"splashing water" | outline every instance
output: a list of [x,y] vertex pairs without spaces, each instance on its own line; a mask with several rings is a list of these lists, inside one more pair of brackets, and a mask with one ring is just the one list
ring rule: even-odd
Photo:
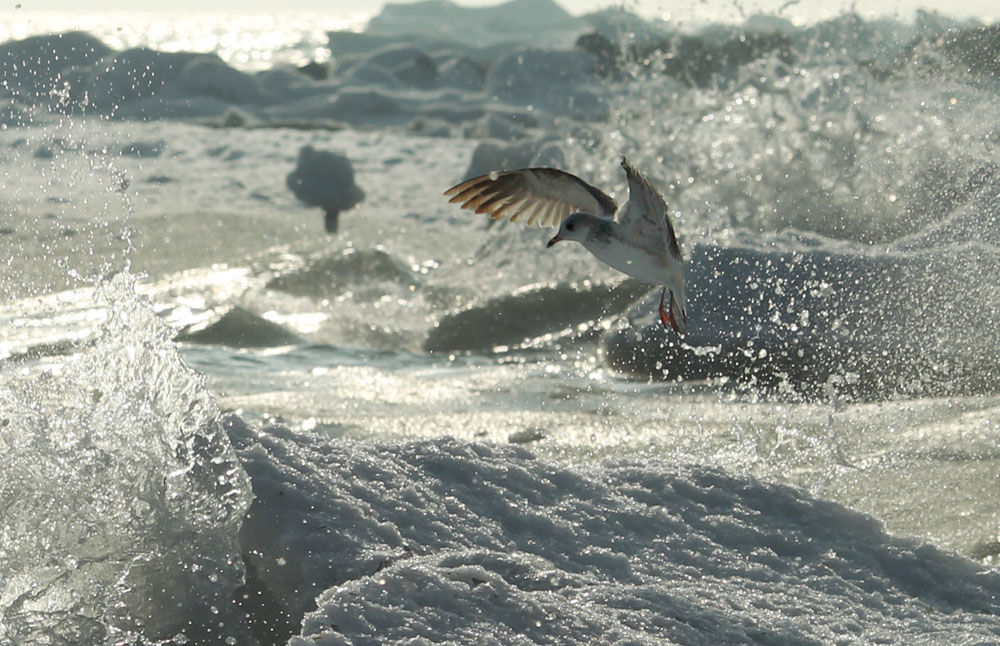
[[97,298],[109,315],[92,345],[57,368],[28,379],[13,378],[0,392],[0,505],[5,511],[0,524],[0,570],[7,576],[0,591],[0,635],[32,640],[24,643],[147,643],[187,631],[218,636],[218,642],[241,632],[233,617],[232,590],[242,582],[243,568],[236,544],[236,531],[250,500],[248,482],[217,419],[218,407],[199,376],[185,365],[170,342],[169,330],[134,292],[134,279],[123,271],[97,289]]

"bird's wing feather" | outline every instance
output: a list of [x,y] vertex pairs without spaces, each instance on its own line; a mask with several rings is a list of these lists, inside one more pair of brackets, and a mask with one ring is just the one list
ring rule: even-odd
[[617,207],[613,199],[598,189],[572,174],[554,168],[526,168],[517,170],[501,171],[471,178],[448,189],[444,194],[451,197],[450,203],[460,203],[461,208],[474,210],[478,213],[487,213],[492,218],[501,218],[513,221],[523,221],[530,225],[558,227],[569,214],[583,212],[609,219],[613,218]]
[[666,201],[644,175],[623,156],[622,165],[626,172],[629,186],[629,207],[623,215],[620,224],[638,239],[662,238],[665,246],[675,259],[682,260],[682,255],[668,212]]

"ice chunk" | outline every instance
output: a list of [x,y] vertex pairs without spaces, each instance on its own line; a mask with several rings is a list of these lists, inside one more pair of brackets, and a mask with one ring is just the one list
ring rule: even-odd
[[176,83],[176,90],[187,94],[214,97],[230,103],[240,104],[249,103],[259,103],[262,99],[262,94],[253,77],[229,66],[215,56],[194,58],[183,67]]
[[470,45],[481,46],[507,42],[525,43],[540,40],[547,42],[567,43],[583,29],[584,22],[568,13],[553,0],[514,0],[493,6],[481,7],[465,7],[446,0],[427,0],[414,3],[387,3],[379,14],[371,19],[366,30],[369,35],[394,35],[431,34],[438,38],[452,40]]
[[485,88],[487,94],[510,104],[528,106],[546,111],[558,116],[565,116],[584,121],[603,121],[609,118],[610,110],[603,98],[607,92],[597,74],[597,60],[590,54],[584,51],[529,48],[511,54],[497,61],[487,74]]
[[464,177],[472,177],[499,170],[522,168],[530,166],[537,161],[558,161],[561,151],[558,145],[546,139],[528,139],[509,144],[504,144],[492,141],[486,141],[481,143],[475,148],[468,168]]
[[367,62],[359,62],[351,66],[335,71],[337,78],[353,85],[373,85],[393,89],[403,87],[402,83],[389,69]]
[[[778,251],[751,246],[698,245],[688,251],[689,328],[681,342],[667,337],[662,325],[650,318],[658,297],[650,296],[631,315],[634,327],[610,332],[604,339],[605,361],[622,372],[645,377],[694,379],[725,378],[757,392],[789,387],[813,397],[835,383],[841,395],[866,399],[906,395],[947,395],[995,392],[1000,371],[994,309],[982,305],[1000,300],[1000,287],[993,278],[1000,270],[1000,253],[976,245],[943,247],[882,254],[841,246],[835,253],[828,244],[821,248]],[[802,325],[802,313],[808,312],[808,325]],[[921,235],[906,241],[917,245]]]
[[440,64],[439,69],[438,86],[449,87],[469,91],[477,91],[482,89],[485,77],[483,69],[468,57],[458,56],[448,59]]
[[74,66],[86,66],[111,53],[111,49],[95,37],[82,32],[68,32],[60,34],[34,36],[21,40],[12,41],[0,44],[0,76],[3,80],[3,88],[25,102],[46,101],[53,90],[59,89],[60,72]]
[[388,46],[375,52],[367,59],[367,63],[381,67],[390,71],[403,83],[410,86],[424,88],[432,87],[438,75],[437,66],[429,56],[417,47],[402,44]]
[[378,117],[384,115],[394,115],[400,111],[400,107],[397,102],[388,95],[374,91],[358,90],[346,90],[339,93],[332,105],[331,117],[338,118],[348,121],[355,121],[371,117]]
[[267,283],[267,288],[314,299],[333,298],[351,290],[359,290],[374,283],[393,283],[401,285],[411,285],[419,282],[419,277],[405,264],[382,249],[360,249],[352,247],[336,253],[313,259],[303,267],[277,276]]
[[302,344],[302,339],[290,331],[278,324],[263,318],[239,306],[234,306],[210,319],[184,329],[178,333],[177,340],[205,344],[219,344],[239,348],[269,347]]
[[438,75],[438,68],[434,60],[418,47],[407,44],[398,43],[388,45],[368,54],[342,57],[332,76],[355,82],[371,83],[387,87],[407,87],[427,89],[435,85]]
[[91,73],[85,77],[83,88],[73,88],[73,96],[80,105],[100,113],[115,113],[123,104],[157,94],[164,85],[176,79],[187,64],[205,55],[189,53],[166,53],[144,48],[135,48],[106,57],[95,64]]
[[265,96],[271,101],[286,101],[301,95],[308,95],[316,91],[318,84],[308,76],[292,68],[286,67],[276,67],[258,73],[255,78],[258,87]]

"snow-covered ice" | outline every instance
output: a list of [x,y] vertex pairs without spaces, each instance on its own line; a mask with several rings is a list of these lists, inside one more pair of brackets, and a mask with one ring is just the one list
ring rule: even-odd
[[255,574],[293,618],[307,610],[301,636],[289,644],[466,643],[682,643],[938,643],[944,634],[960,643],[989,642],[1000,636],[999,577],[957,556],[914,541],[888,537],[876,520],[793,489],[735,476],[709,466],[621,462],[585,468],[566,468],[538,459],[523,449],[439,440],[410,443],[330,443],[276,426],[253,431],[232,417],[227,425],[253,484],[256,498],[240,535]]

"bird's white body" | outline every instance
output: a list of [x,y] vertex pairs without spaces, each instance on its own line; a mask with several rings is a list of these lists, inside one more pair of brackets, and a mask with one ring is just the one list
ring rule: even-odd
[[[662,322],[678,331],[686,322],[686,298],[682,256],[668,214],[665,200],[640,171],[623,158],[622,164],[629,180],[629,199],[620,207],[606,194],[569,173],[551,168],[532,168],[494,173],[470,179],[449,189],[445,194],[455,196],[450,200],[494,217],[543,225],[559,225],[559,230],[547,246],[566,240],[577,241],[608,266],[644,282],[664,286],[659,311]],[[669,310],[665,298],[668,290],[670,294]]]
[[586,240],[580,240],[584,247],[600,260],[609,266],[636,279],[655,285],[662,285],[667,283],[666,279],[671,269],[661,255],[656,255],[641,249],[636,253],[628,253],[618,246],[598,245],[591,244]]
[[[623,231],[624,227],[616,221],[592,223],[581,236],[563,230],[558,234],[559,240],[574,240],[579,242],[601,261],[619,271],[635,278],[655,285],[664,284],[664,277],[672,270],[680,268],[679,263],[671,262],[665,255],[662,243],[657,246],[657,240],[650,240],[648,246],[643,244],[633,245],[624,244],[627,234]],[[627,212],[629,204],[627,202],[619,211]],[[610,234],[607,240],[600,234],[602,230]],[[612,240],[623,242],[623,244],[609,244]]]

